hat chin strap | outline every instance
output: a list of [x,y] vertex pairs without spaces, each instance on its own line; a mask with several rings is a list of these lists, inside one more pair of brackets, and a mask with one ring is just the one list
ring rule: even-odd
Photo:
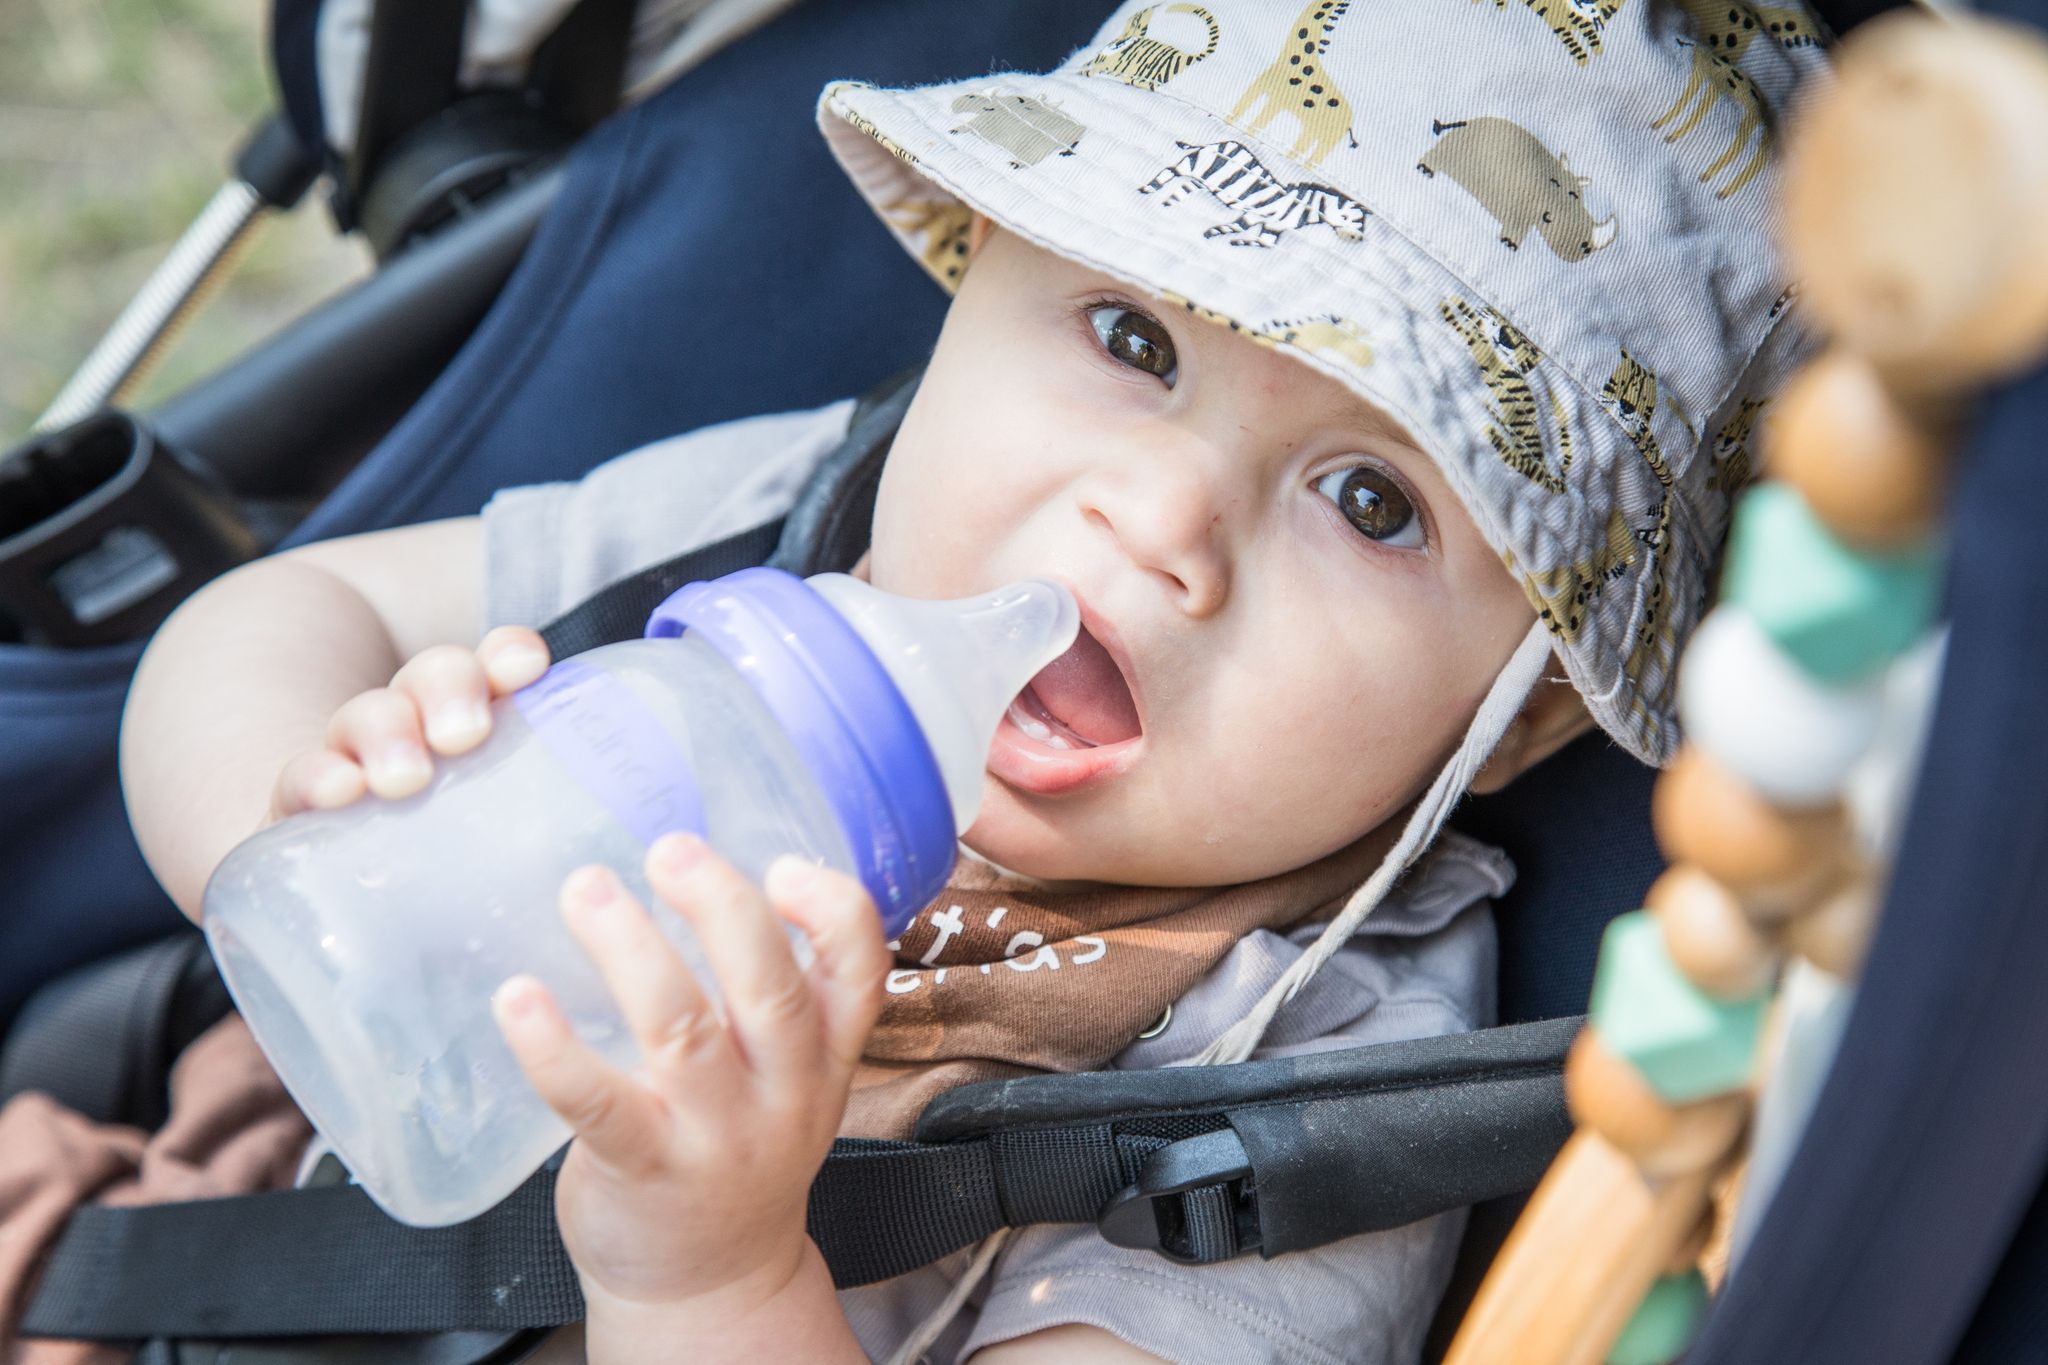
[[1411,814],[1398,840],[1379,866],[1326,927],[1315,943],[1282,974],[1250,1011],[1186,1064],[1228,1064],[1243,1061],[1253,1053],[1276,1014],[1355,932],[1395,882],[1432,843],[1438,831],[1513,722],[1540,677],[1550,653],[1549,631],[1540,619],[1533,624],[1493,684],[1458,747]]

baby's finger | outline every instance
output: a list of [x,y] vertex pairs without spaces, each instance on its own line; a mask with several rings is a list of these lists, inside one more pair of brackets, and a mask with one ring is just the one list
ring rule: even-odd
[[507,695],[537,680],[547,669],[551,662],[549,650],[539,633],[526,627],[505,626],[492,629],[480,641],[475,652],[487,676],[493,697]]
[[779,1078],[811,1069],[822,1046],[822,1027],[813,988],[795,962],[784,925],[768,905],[762,892],[735,868],[693,836],[672,833],[653,844],[646,869],[653,889],[689,921],[722,990],[729,1031],[750,1068],[765,1078]]
[[609,1065],[578,1038],[545,987],[533,977],[521,975],[506,980],[492,996],[492,1012],[502,1035],[529,1082],[547,1105],[569,1125],[598,1158],[630,1175],[653,1171],[667,1146],[657,1099],[630,1078]]
[[844,1076],[851,1076],[882,1006],[884,981],[891,962],[877,912],[864,887],[854,877],[787,855],[770,866],[763,882],[768,896],[777,911],[804,931],[817,955],[810,969],[822,1013],[825,1050]]
[[363,768],[352,760],[331,750],[323,749],[302,754],[289,761],[281,772],[272,794],[271,815],[276,820],[311,810],[333,809],[355,802],[368,788]]
[[492,721],[490,709],[491,686],[484,667],[474,652],[454,646],[445,645],[426,649],[406,663],[391,680],[390,688],[411,698],[424,722],[424,735],[434,752],[445,755],[461,754],[478,745],[489,733]]
[[679,1085],[704,1103],[729,1090],[738,1080],[729,1034],[701,987],[646,912],[608,869],[592,865],[572,873],[562,888],[562,911],[573,936],[592,958],[642,1051],[648,1070],[667,1088]]
[[386,687],[362,693],[344,703],[331,720],[326,734],[329,747],[362,765],[370,790],[381,798],[396,799],[418,793],[432,778],[432,768],[417,708],[409,697]]

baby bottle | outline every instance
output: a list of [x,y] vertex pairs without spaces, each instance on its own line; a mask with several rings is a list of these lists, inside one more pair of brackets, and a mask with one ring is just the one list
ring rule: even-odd
[[942,886],[980,801],[987,749],[1007,704],[1076,637],[1078,608],[1060,585],[1033,579],[975,598],[943,602],[905,600],[836,573],[802,580],[776,570],[752,569],[678,590],[650,617],[645,638],[575,655],[494,707],[493,732],[475,751],[439,762],[432,782],[414,797],[292,816],[231,851],[206,888],[204,926],[231,995],[292,1095],[364,1188],[398,1220],[436,1226],[472,1218],[507,1196],[570,1135],[527,1084],[490,1017],[489,996],[509,976],[530,972],[549,986],[580,1036],[615,1065],[633,1066],[638,1051],[599,976],[558,916],[558,889],[573,868],[599,861],[616,871],[707,986],[713,984],[684,921],[650,896],[641,870],[646,846],[668,831],[693,831],[757,882],[773,858],[790,852],[859,876],[893,936]]

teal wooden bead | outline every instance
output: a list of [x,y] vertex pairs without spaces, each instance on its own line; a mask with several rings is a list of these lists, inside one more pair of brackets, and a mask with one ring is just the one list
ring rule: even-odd
[[1660,926],[1648,912],[1637,912],[1615,918],[1606,930],[1598,960],[1589,1011],[1592,1024],[1607,1047],[1636,1068],[1661,1098],[1675,1105],[1726,1093],[1747,1084],[1762,1027],[1769,991],[1745,1000],[1723,1001],[1700,990],[1679,971],[1666,952]]
[[1704,1278],[1696,1268],[1680,1274],[1661,1277],[1654,1282],[1607,1356],[1607,1365],[1667,1365],[1678,1358],[1690,1344],[1704,1315],[1709,1293]]
[[1910,647],[1927,630],[1936,608],[1941,578],[1942,551],[1935,541],[1901,552],[1873,553],[1853,548],[1834,537],[1790,484],[1762,483],[1742,498],[1731,532],[1723,596],[1744,606],[1778,645],[1818,681],[1840,683],[1863,677]]

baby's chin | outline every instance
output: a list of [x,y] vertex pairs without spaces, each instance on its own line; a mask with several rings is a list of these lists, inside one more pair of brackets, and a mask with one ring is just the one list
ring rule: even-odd
[[1288,855],[1268,842],[1254,853],[1253,840],[1201,839],[1185,821],[1155,832],[1137,818],[1123,818],[1105,793],[1090,793],[1092,799],[1042,798],[1016,792],[993,776],[986,776],[983,803],[974,823],[960,839],[967,850],[1004,871],[1042,883],[1066,886],[1095,885],[1178,887],[1222,886],[1261,879],[1314,860],[1311,854],[1283,867],[1279,862]]
[[974,823],[959,840],[966,850],[1006,872],[1035,881],[1056,886],[1161,884],[1146,876],[1145,860],[1133,860],[1134,845],[1143,845],[1123,823],[1119,837],[1105,840],[1095,833],[1104,824],[1098,803],[1047,799],[1017,792],[992,775],[985,775],[983,801]]

